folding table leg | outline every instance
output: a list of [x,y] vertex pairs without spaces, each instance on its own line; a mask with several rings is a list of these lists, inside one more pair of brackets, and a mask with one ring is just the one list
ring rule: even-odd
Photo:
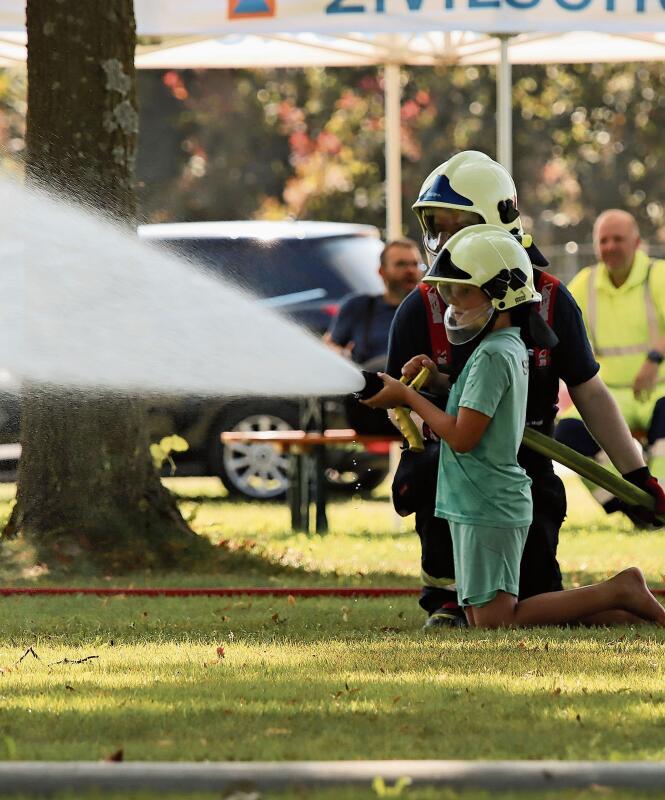
[[325,473],[326,461],[326,453],[324,445],[319,445],[314,448],[313,460],[315,473],[313,477],[314,481],[314,497],[316,512],[316,519],[315,526],[316,532],[322,534],[328,532],[328,523],[326,510],[327,496],[327,485]]
[[303,515],[303,455],[292,449],[289,453],[289,477],[288,500],[291,517],[291,527],[294,532],[300,532],[308,528],[308,520],[305,528],[305,519]]
[[306,451],[299,456],[300,464],[300,505],[301,525],[300,530],[308,534],[310,533],[310,506],[312,497],[311,474],[311,454]]

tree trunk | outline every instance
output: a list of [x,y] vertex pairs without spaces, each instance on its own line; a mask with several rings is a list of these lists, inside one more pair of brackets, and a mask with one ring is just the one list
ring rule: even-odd
[[[168,492],[163,488],[151,461],[142,402],[113,396],[91,397],[73,391],[47,395],[35,388],[26,390],[22,406],[22,455],[19,467],[17,501],[4,535],[23,533],[36,546],[38,558],[57,568],[81,568],[85,564],[111,571],[145,567],[169,567],[181,564],[189,556],[200,552],[204,544],[185,524]],[[134,166],[138,126],[134,67],[135,25],[132,0],[107,0],[100,4],[84,0],[27,0],[28,65],[27,175],[57,194],[68,194],[132,225],[135,217]]]

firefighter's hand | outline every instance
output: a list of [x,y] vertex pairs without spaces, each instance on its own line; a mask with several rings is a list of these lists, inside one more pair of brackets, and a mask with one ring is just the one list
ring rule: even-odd
[[657,379],[659,365],[650,361],[646,360],[642,365],[635,379],[633,386],[633,391],[635,399],[639,401],[647,400],[652,393],[655,387]]
[[424,366],[429,370],[429,376],[423,387],[427,387],[429,391],[435,394],[443,394],[447,392],[449,388],[449,384],[448,377],[439,372],[437,367],[433,360],[426,355],[422,354],[410,359],[402,368],[402,375],[406,377],[410,383],[420,372]]
[[363,404],[372,408],[387,409],[407,405],[409,392],[414,392],[405,385],[385,373],[379,372],[378,375],[382,380],[385,387],[367,401],[359,401]]
[[635,523],[654,528],[660,528],[665,526],[665,505],[665,493],[658,481],[649,471],[648,467],[643,467],[632,471],[623,475],[624,479],[651,495],[654,499],[655,503],[653,511],[635,507],[629,507],[636,512],[634,520],[632,514],[627,514]]

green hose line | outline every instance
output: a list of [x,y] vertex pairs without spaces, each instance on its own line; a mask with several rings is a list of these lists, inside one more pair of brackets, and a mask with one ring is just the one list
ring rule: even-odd
[[[535,452],[554,460],[609,492],[620,500],[630,505],[642,507],[653,512],[655,501],[653,496],[621,477],[608,470],[598,463],[550,437],[527,427],[523,436],[523,444]],[[422,439],[410,416],[408,409],[399,408],[395,409],[399,423],[411,449],[423,450]],[[419,390],[426,381],[429,374],[428,368],[423,368],[410,385],[413,389]],[[665,517],[660,517],[661,521],[665,522]],[[406,378],[401,381],[406,383]]]
[[593,460],[581,454],[552,438],[527,427],[524,432],[523,443],[533,451],[552,459],[565,466],[609,492],[619,499],[631,505],[644,507],[650,510],[654,509],[655,499],[649,494],[618,475],[611,472]]

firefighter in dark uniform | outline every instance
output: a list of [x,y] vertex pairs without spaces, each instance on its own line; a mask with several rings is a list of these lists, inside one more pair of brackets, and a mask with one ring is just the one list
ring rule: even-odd
[[[503,167],[478,151],[464,151],[444,162],[428,176],[413,207],[422,227],[424,243],[430,262],[456,230],[482,222],[497,224],[520,238],[532,260],[537,290],[543,297],[539,308],[520,329],[529,353],[529,388],[526,424],[551,437],[556,414],[560,378],[564,381],[586,425],[623,477],[656,496],[656,513],[665,513],[665,495],[651,476],[612,397],[598,375],[599,366],[593,355],[579,308],[564,285],[542,269],[548,263],[522,230],[513,179]],[[421,541],[422,608],[428,613],[426,627],[464,624],[455,596],[452,546],[446,520],[434,516],[438,442],[424,426],[425,453],[404,452],[392,486],[396,510],[403,515],[416,512],[415,525]],[[471,351],[449,345],[443,321],[445,304],[435,288],[420,284],[401,304],[391,326],[387,372],[394,377],[414,377],[422,365],[437,369],[455,380]],[[533,520],[521,563],[520,599],[544,592],[563,589],[557,557],[559,531],[566,514],[566,497],[562,481],[554,472],[551,460],[522,447],[518,459],[532,480]]]

